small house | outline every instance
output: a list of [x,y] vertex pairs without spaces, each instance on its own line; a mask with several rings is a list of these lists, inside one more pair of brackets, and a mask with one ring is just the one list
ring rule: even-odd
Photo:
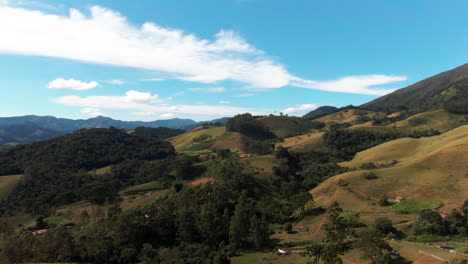
[[446,243],[442,243],[437,246],[437,247],[441,249],[448,249],[448,244]]
[[39,229],[41,230],[37,230],[31,233],[34,235],[35,236],[42,234],[47,233],[47,230],[45,229]]
[[310,229],[306,226],[301,226],[298,228],[299,232],[308,232],[309,230]]
[[289,253],[290,252],[286,249],[284,248],[280,248],[277,250],[278,254],[283,255],[288,255]]
[[404,198],[405,197],[398,196],[396,197],[395,198],[396,203],[397,202],[401,202]]

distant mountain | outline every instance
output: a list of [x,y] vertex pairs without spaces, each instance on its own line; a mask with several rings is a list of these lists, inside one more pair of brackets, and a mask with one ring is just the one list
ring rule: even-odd
[[107,117],[99,116],[94,118],[77,120],[62,118],[58,118],[51,116],[46,116],[26,115],[28,116],[8,117],[0,117],[0,127],[15,125],[26,124],[24,123],[34,124],[42,128],[65,133],[69,133],[82,128],[107,128],[111,126],[122,129],[133,130],[134,128],[142,126],[147,127],[164,127],[182,129],[191,129],[205,123],[214,123],[218,122],[223,123],[227,122],[228,117],[207,121],[197,122],[191,119],[181,119],[177,118],[164,120],[159,120],[147,122],[141,121],[125,121],[117,120]]
[[322,106],[304,115],[303,118],[310,119],[310,120],[318,118],[328,114],[332,112],[337,110],[339,108],[332,106]]
[[394,112],[405,110],[409,110],[414,113],[428,111],[456,105],[468,108],[468,101],[466,98],[468,94],[468,63],[456,68],[436,75],[416,83],[405,88],[400,89],[392,93],[378,98],[361,106],[362,108],[379,111]]
[[53,130],[40,127],[33,123],[27,122],[22,124],[17,124],[1,127],[0,128],[0,147],[5,146],[11,146],[19,144],[32,143],[32,142],[46,139],[58,136],[64,133]]
[[226,117],[209,121],[197,122],[191,119],[179,119],[177,118],[165,120],[157,120],[148,122],[140,121],[125,121],[117,120],[107,117],[99,116],[94,118],[77,120],[62,118],[58,118],[51,116],[46,116],[26,115],[28,116],[8,117],[0,117],[0,148],[2,147],[35,142],[65,134],[84,128],[107,128],[111,126],[121,129],[132,130],[138,127],[147,127],[151,128],[164,127],[178,129],[189,130],[206,123],[220,123],[225,124],[229,118]]

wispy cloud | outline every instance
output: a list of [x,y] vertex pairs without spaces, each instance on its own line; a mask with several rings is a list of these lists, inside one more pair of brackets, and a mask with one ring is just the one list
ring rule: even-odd
[[99,85],[97,82],[93,81],[87,83],[79,80],[73,79],[68,79],[58,78],[48,83],[46,87],[52,89],[62,89],[83,90],[88,90],[93,89]]
[[293,107],[287,108],[282,111],[283,113],[290,114],[299,112],[309,110],[313,110],[317,108],[317,105],[313,104],[303,104],[296,107]]
[[91,7],[89,17],[76,9],[70,9],[69,16],[61,16],[40,11],[1,5],[0,10],[0,52],[28,55],[36,55],[77,60],[92,63],[131,67],[151,70],[164,74],[169,78],[195,82],[208,83],[230,80],[247,84],[252,89],[280,88],[286,86],[293,86],[327,91],[379,95],[390,92],[390,89],[381,89],[374,87],[405,80],[404,76],[371,75],[361,76],[351,76],[329,81],[318,81],[302,79],[289,72],[284,66],[270,58],[262,51],[253,46],[235,32],[221,29],[212,39],[204,39],[178,29],[165,28],[149,21],[138,27],[128,22],[126,17],[115,11],[98,6]]
[[145,93],[131,90],[127,92],[122,96],[106,96],[96,95],[84,97],[74,95],[55,98],[51,100],[56,103],[68,106],[74,106],[87,108],[104,109],[121,109],[135,111],[134,114],[145,115],[150,115],[158,113],[192,114],[219,115],[233,115],[241,113],[250,112],[256,114],[263,114],[256,111],[254,109],[231,106],[209,105],[168,105],[166,99],[160,99],[157,94]]
[[164,81],[164,79],[162,78],[147,78],[143,79],[139,79],[142,81],[151,82],[155,82]]
[[114,80],[110,80],[106,81],[107,83],[115,85],[121,85],[125,84],[125,81],[117,79],[112,79]]
[[255,95],[251,93],[245,93],[237,95],[237,97],[250,97]]
[[213,93],[222,93],[226,91],[227,90],[223,87],[208,87],[204,88],[190,88],[187,90],[194,91],[206,92]]
[[230,101],[221,100],[217,103],[224,104],[229,104],[232,102]]

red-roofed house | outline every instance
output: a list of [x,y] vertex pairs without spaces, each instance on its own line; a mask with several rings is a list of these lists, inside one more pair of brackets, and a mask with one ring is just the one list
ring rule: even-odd
[[31,233],[34,235],[34,236],[46,233],[48,231],[45,229],[40,229],[42,230],[38,230]]

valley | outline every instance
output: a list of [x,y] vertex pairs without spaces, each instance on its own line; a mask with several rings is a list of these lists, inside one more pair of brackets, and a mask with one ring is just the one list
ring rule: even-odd
[[[458,263],[468,255],[468,113],[455,112],[447,108],[427,109],[411,104],[392,112],[371,102],[360,107],[322,108],[303,117],[280,115],[258,116],[246,113],[229,118],[226,122],[205,123],[186,131],[174,128],[139,127],[134,129],[102,128],[85,128],[45,140],[9,148],[0,152],[0,262],[5,263],[199,263],[201,259],[214,263],[271,263],[350,263]],[[390,94],[381,101],[393,102]]]

